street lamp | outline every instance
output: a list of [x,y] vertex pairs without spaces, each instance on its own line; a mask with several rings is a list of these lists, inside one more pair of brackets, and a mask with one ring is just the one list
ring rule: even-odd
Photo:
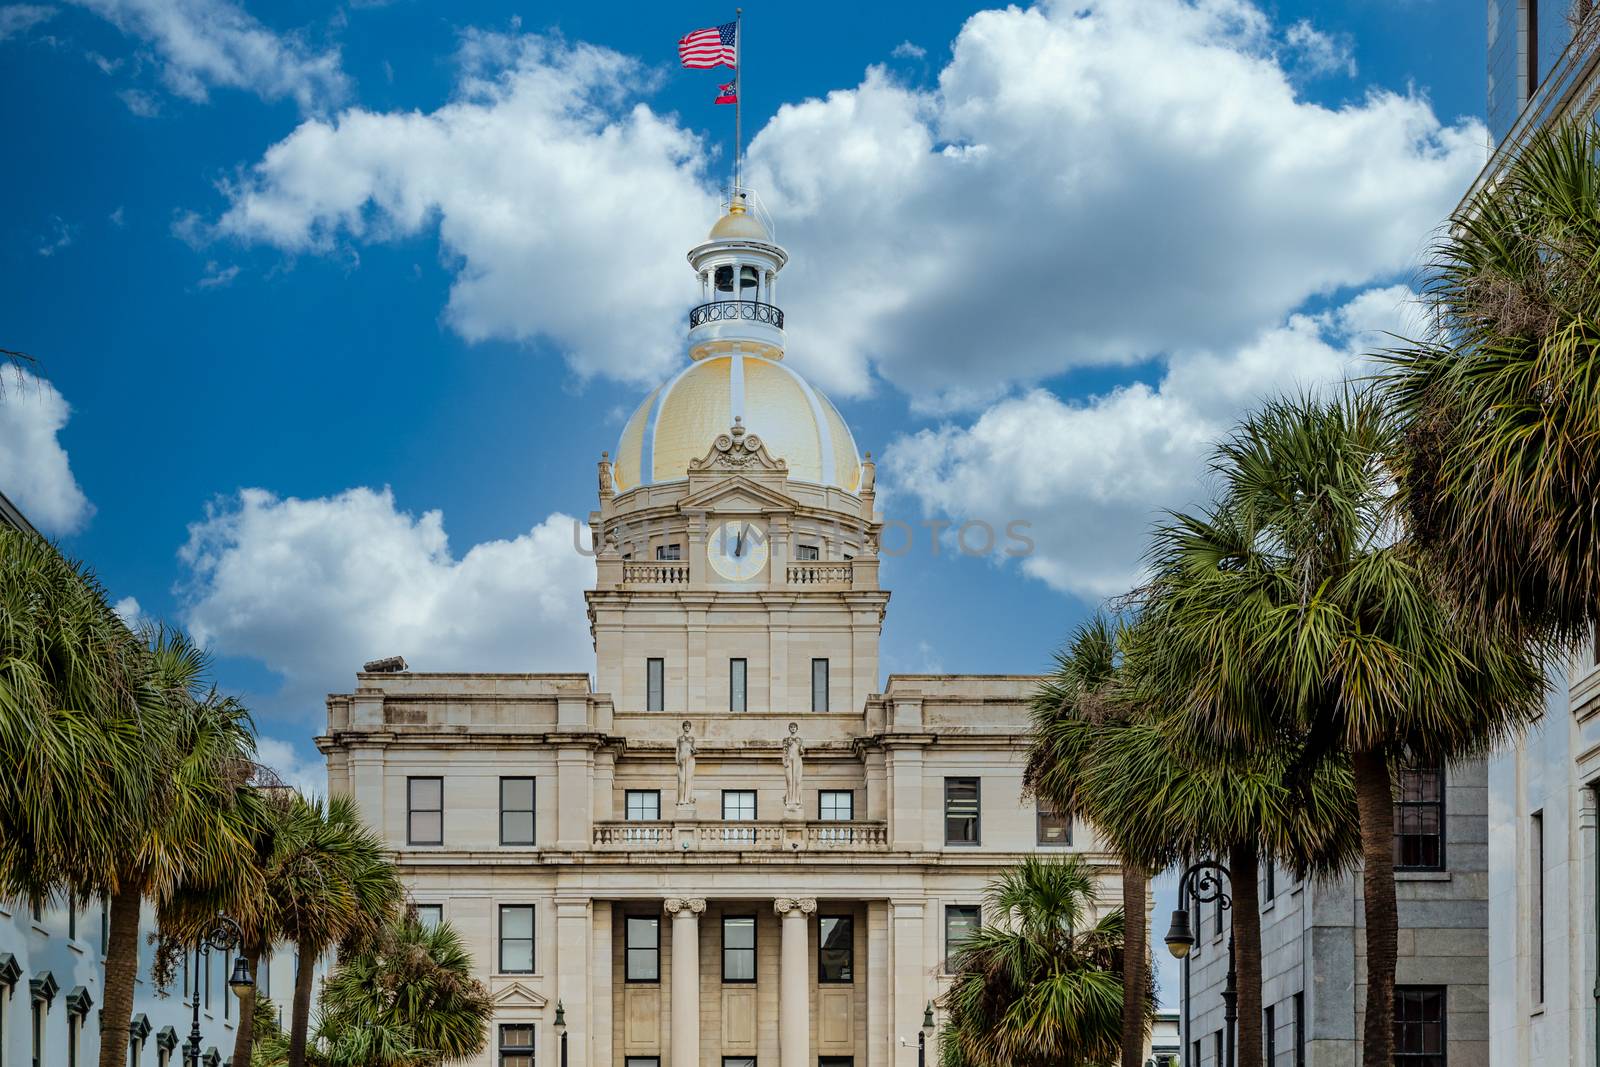
[[[242,930],[234,920],[220,912],[197,933],[194,945],[194,981],[192,987],[192,1028],[185,1051],[185,1059],[188,1067],[200,1067],[202,1034],[200,1024],[201,984],[203,980],[202,954],[209,949],[224,953],[240,946],[243,940]],[[227,984],[234,993],[241,998],[254,989],[254,982],[245,958],[238,956]]]
[[[1178,907],[1174,912],[1165,942],[1172,955],[1180,961],[1188,956],[1196,941],[1189,919],[1189,905],[1191,898],[1198,903],[1216,902],[1220,911],[1231,911],[1231,877],[1226,867],[1213,860],[1203,860],[1189,866],[1180,877]],[[1235,1067],[1235,1027],[1237,1020],[1237,995],[1233,937],[1230,921],[1228,943],[1228,963],[1223,994],[1225,1043],[1224,1067]],[[1184,1018],[1189,1019],[1188,992],[1186,988]]]
[[568,1049],[568,1038],[563,1001],[559,997],[554,1019],[554,1027],[559,1035],[560,1045],[560,1067],[567,1067]]
[[921,1026],[918,1032],[918,1067],[926,1067],[926,1034],[933,1031],[935,1027],[933,1012],[933,1006],[930,1000],[926,1006]]

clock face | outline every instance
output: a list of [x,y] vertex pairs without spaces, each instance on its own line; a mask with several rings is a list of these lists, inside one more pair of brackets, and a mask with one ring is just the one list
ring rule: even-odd
[[712,529],[707,545],[707,558],[713,569],[723,578],[733,581],[749,580],[761,572],[768,560],[769,550],[766,531],[758,524],[747,520],[729,520]]

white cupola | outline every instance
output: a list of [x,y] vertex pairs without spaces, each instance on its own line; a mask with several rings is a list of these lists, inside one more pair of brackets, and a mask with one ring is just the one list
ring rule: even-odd
[[699,278],[702,303],[691,311],[688,339],[690,359],[699,360],[715,354],[739,351],[781,360],[784,349],[783,313],[775,304],[776,277],[788,260],[787,252],[772,240],[771,228],[760,216],[764,214],[748,192],[740,190],[729,200],[725,213],[712,228],[706,240],[689,251],[688,259]]

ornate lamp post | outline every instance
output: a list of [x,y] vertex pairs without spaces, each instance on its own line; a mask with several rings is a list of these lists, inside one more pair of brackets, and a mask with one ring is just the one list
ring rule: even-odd
[[560,1045],[560,1067],[567,1067],[568,1055],[568,1036],[563,1002],[559,997],[554,1019],[554,1027],[559,1035]]
[[926,1006],[922,1024],[918,1032],[918,1067],[926,1067],[926,1035],[935,1029],[935,1023],[933,1015],[933,1006],[930,1000]]
[[[202,1034],[200,1027],[201,986],[203,980],[201,966],[202,954],[208,950],[226,952],[242,945],[242,931],[234,920],[220,912],[197,935],[194,947],[194,981],[192,991],[192,1029],[185,1051],[185,1059],[188,1067],[200,1067]],[[228,982],[230,989],[241,998],[255,987],[245,957],[238,956]]]
[[[1164,939],[1171,954],[1179,960],[1186,958],[1196,941],[1195,932],[1191,930],[1189,918],[1190,900],[1200,903],[1217,902],[1220,911],[1231,911],[1231,876],[1225,866],[1213,860],[1203,860],[1189,866],[1180,877],[1178,908],[1173,912],[1171,925]],[[1228,963],[1223,994],[1225,1046],[1224,1067],[1233,1067],[1235,1060],[1235,1031],[1237,1019],[1237,996],[1234,945],[1230,921],[1228,941]],[[1183,1017],[1189,1018],[1188,1003]]]

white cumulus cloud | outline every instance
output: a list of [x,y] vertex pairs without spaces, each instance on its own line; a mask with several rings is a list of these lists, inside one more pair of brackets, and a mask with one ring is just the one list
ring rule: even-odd
[[[337,47],[318,48],[296,33],[277,33],[238,5],[227,0],[73,0],[151,47],[159,58],[161,80],[169,91],[195,102],[205,101],[211,88],[241,89],[269,100],[292,98],[304,112],[316,111],[339,104],[350,92]],[[123,98],[137,115],[153,114],[147,95]]]
[[593,581],[593,560],[575,546],[574,519],[557,512],[518,536],[475,544],[459,557],[451,552],[440,511],[411,514],[399,509],[391,491],[355,487],[334,496],[310,499],[282,498],[257,488],[214,503],[203,520],[193,523],[179,557],[188,571],[182,590],[182,621],[194,636],[219,654],[253,657],[283,677],[285,700],[295,715],[320,721],[322,694],[349,688],[363,661],[399,653],[417,670],[583,671],[591,659],[582,591]]
[[326,766],[320,757],[302,754],[292,743],[273,737],[257,736],[257,762],[272,770],[283,782],[307,796],[326,796],[328,792]]
[[1246,409],[1270,395],[1321,388],[1347,379],[1366,353],[1385,344],[1384,334],[1415,332],[1413,294],[1403,286],[1368,289],[1337,309],[1315,315],[1296,314],[1232,352],[1200,350],[1176,354],[1155,386],[1140,381],[1079,403],[1038,388],[994,404],[969,424],[950,424],[896,439],[884,453],[882,472],[894,490],[912,495],[927,512],[961,521],[980,518],[998,531],[1014,520],[1030,522],[1034,551],[1020,562],[1025,573],[1091,602],[1128,591],[1137,580],[1147,531],[1161,509],[1183,507],[1200,500],[1208,451]]
[[53,17],[57,10],[53,6],[33,4],[13,4],[0,7],[0,41],[24,33],[33,27]]
[[681,349],[682,315],[695,286],[682,256],[708,229],[715,201],[699,183],[702,146],[694,135],[640,103],[633,94],[652,77],[639,63],[614,51],[550,38],[473,33],[464,39],[457,99],[432,112],[381,113],[355,108],[327,120],[309,120],[269,150],[230,192],[231,203],[215,232],[272,244],[290,251],[332,251],[343,240],[381,240],[436,227],[445,250],[458,267],[446,315],[453,328],[469,339],[551,340],[566,353],[575,372],[645,382],[663,375]]
[[71,408],[54,385],[28,372],[0,365],[0,491],[15,503],[38,529],[50,535],[70,534],[82,528],[95,510],[78,484],[72,472],[68,454],[58,438],[71,416]]

